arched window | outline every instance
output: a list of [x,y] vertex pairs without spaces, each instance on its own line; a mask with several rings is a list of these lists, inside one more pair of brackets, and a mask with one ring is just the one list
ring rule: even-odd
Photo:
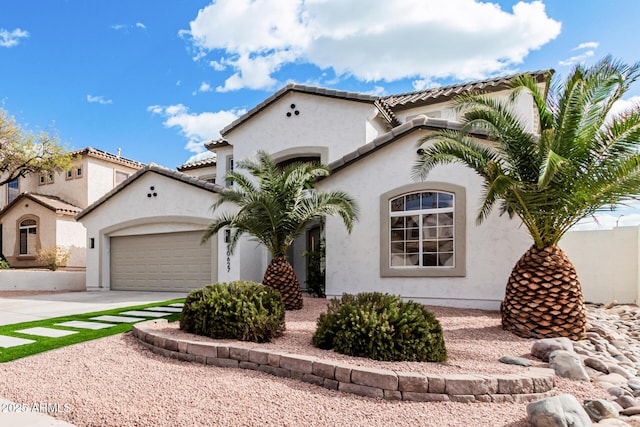
[[465,272],[464,248],[465,230],[465,192],[463,187],[445,183],[423,183],[408,185],[384,194],[381,198],[381,276],[464,276]]
[[455,195],[451,193],[434,191],[410,193],[390,200],[390,267],[455,267],[454,252],[455,226],[453,215],[455,207]]
[[19,223],[19,255],[36,255],[37,237],[37,225],[36,220],[32,219],[25,219]]

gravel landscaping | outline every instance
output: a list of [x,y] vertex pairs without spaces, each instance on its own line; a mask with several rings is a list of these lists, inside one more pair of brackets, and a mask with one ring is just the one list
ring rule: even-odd
[[[0,396],[20,404],[47,403],[70,406],[70,410],[51,414],[80,426],[181,426],[242,425],[377,426],[400,425],[442,426],[527,426],[525,404],[474,403],[470,404],[446,402],[421,403],[382,401],[329,390],[290,379],[274,377],[261,372],[221,368],[168,359],[151,353],[127,333],[71,346],[0,365]],[[507,354],[528,357],[532,342],[502,331],[498,312],[430,307],[443,326],[449,357],[448,364],[377,362],[359,358],[350,358],[332,352],[315,349],[309,343],[317,316],[326,306],[326,300],[305,298],[305,310],[287,313],[287,333],[275,342],[264,345],[288,352],[308,354],[327,359],[336,359],[359,366],[373,366],[407,372],[452,373],[521,373],[525,368],[498,363],[496,359]],[[557,378],[557,390],[575,395],[578,399],[606,397],[606,392],[590,383],[571,381]],[[182,334],[175,324],[163,328],[167,333]],[[535,360],[533,366],[545,366]]]

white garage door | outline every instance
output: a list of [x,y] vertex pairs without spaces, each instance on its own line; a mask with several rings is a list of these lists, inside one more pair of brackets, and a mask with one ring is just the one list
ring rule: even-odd
[[216,274],[212,274],[212,269],[216,258],[215,239],[211,239],[204,245],[199,244],[203,231],[190,232],[168,233],[147,235],[121,236],[111,238],[111,290],[172,291],[189,291],[215,281]]

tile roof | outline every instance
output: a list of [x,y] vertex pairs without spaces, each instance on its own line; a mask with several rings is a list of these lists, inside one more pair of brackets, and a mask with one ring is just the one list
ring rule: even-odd
[[[332,162],[328,166],[332,174],[358,161],[381,148],[417,130],[422,129],[433,130],[438,131],[446,129],[459,129],[463,126],[460,122],[437,118],[431,118],[423,115],[419,115],[411,120],[402,124],[383,134],[368,143]],[[475,132],[471,134],[480,138],[487,138],[487,134],[483,132]]]
[[82,211],[81,208],[67,202],[56,196],[25,192],[21,194],[8,205],[0,211],[0,217],[14,206],[20,203],[24,199],[29,199],[58,214],[67,215],[75,215]]
[[211,157],[197,161],[183,164],[178,166],[176,169],[181,172],[184,171],[196,169],[205,167],[216,166],[216,156]]
[[152,163],[137,171],[127,179],[82,211],[74,217],[78,220],[91,212],[122,190],[146,173],[153,172],[181,182],[201,188],[208,191],[216,193],[222,191],[223,187],[197,178],[187,174]]
[[[489,92],[501,90],[508,88],[509,82],[522,73],[507,76],[503,76],[485,80],[452,85],[420,91],[386,96],[381,99],[393,110],[399,110],[436,102],[442,102],[442,98],[451,98],[464,92],[473,91],[485,91]],[[555,70],[541,70],[527,73],[533,77],[539,82],[549,79]]]
[[109,161],[111,162],[138,169],[144,167],[142,163],[129,159],[90,147],[87,147],[82,149],[73,151],[71,153],[73,156],[84,155]]
[[[479,81],[469,82],[426,90],[381,97],[367,94],[337,90],[291,83],[282,88],[224,128],[220,134],[224,136],[266,108],[272,103],[290,92],[297,92],[330,97],[353,101],[370,103],[380,111],[381,115],[391,128],[402,124],[395,116],[395,111],[442,101],[467,91],[484,91],[491,92],[506,89],[510,81],[522,73],[498,77]],[[548,80],[555,70],[541,70],[528,73],[540,82]],[[208,149],[217,148],[230,145],[227,140],[223,138],[204,145]]]
[[226,147],[227,146],[231,146],[227,140],[223,138],[218,139],[210,141],[210,142],[204,144],[205,146],[208,150],[212,150],[218,148]]

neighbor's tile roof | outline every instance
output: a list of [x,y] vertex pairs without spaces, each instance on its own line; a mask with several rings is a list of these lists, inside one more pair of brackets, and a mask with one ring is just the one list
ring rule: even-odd
[[176,168],[179,171],[184,171],[202,168],[205,167],[216,166],[216,157],[208,157],[210,158],[203,159],[198,161],[186,163],[181,165]]
[[83,155],[96,158],[105,160],[133,168],[140,169],[145,165],[136,161],[119,156],[100,150],[96,149],[92,147],[86,147],[86,148],[78,150],[73,151],[70,153],[74,156]]
[[8,211],[14,206],[18,204],[24,199],[28,199],[43,206],[44,207],[53,211],[58,214],[67,215],[75,215],[82,211],[81,208],[67,202],[56,196],[25,192],[21,194],[8,205],[0,212],[0,217]]
[[218,192],[222,191],[223,187],[197,178],[187,174],[152,163],[137,171],[132,175],[109,192],[104,195],[99,199],[76,215],[76,220],[78,220],[94,210],[116,194],[121,191],[132,183],[145,173],[152,172],[198,187],[211,192]]

